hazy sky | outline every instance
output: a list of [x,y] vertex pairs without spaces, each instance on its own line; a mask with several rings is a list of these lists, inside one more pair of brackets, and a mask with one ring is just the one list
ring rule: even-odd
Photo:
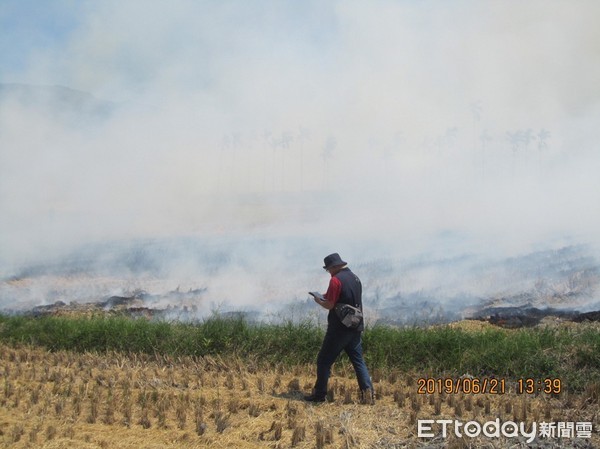
[[114,112],[106,119],[64,120],[51,111],[9,100],[0,107],[0,265],[88,241],[158,236],[226,234],[232,232],[317,236],[346,255],[364,238],[377,239],[383,247],[402,248],[416,242],[425,247],[431,236],[450,231],[497,245],[496,250],[520,251],[545,239],[564,238],[585,242],[594,239],[600,224],[600,156],[599,152],[600,80],[600,4],[596,1],[185,1],[46,1],[2,0],[0,7],[0,83],[63,86],[92,94],[97,100],[112,102]]

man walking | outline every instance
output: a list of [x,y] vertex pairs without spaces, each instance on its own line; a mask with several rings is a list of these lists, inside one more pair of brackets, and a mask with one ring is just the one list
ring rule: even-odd
[[318,402],[324,402],[327,395],[327,388],[332,366],[342,350],[346,352],[354,368],[361,393],[361,403],[374,404],[374,389],[362,354],[361,334],[364,329],[363,321],[356,329],[351,329],[345,326],[336,313],[335,306],[341,304],[347,304],[362,309],[362,286],[358,277],[347,267],[347,263],[342,260],[337,252],[324,257],[324,269],[330,273],[331,277],[327,291],[324,295],[313,294],[315,302],[329,311],[327,319],[327,330],[317,360],[317,378],[312,394],[304,397],[305,401]]

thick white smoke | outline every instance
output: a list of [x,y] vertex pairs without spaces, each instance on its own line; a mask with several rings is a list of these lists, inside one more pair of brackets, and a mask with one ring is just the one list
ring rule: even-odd
[[[600,62],[597,57],[600,36],[595,21],[600,9],[596,2],[567,3],[558,1],[508,2],[202,2],[182,0],[162,4],[139,1],[57,2],[32,10],[27,2],[7,1],[0,8],[2,30],[0,77],[0,270],[4,279],[22,275],[25,266],[50,266],[84,248],[114,245],[127,252],[130,242],[185,239],[222,246],[230,264],[211,271],[190,253],[166,249],[156,289],[208,287],[212,300],[245,306],[300,297],[324,280],[318,265],[327,253],[337,251],[356,265],[378,261],[394,270],[383,277],[369,271],[372,288],[380,279],[382,296],[426,290],[444,297],[464,292],[483,297],[499,292],[505,279],[479,284],[469,263],[411,277],[403,274],[404,262],[420,256],[436,260],[469,254],[488,261],[576,244],[590,244],[584,254],[595,254],[600,194],[598,140]],[[106,294],[153,285],[134,269],[106,282]],[[118,260],[98,250],[92,273]],[[41,285],[31,302],[48,302],[54,297]],[[15,280],[2,297],[14,297]],[[80,297],[102,295],[101,288]]]

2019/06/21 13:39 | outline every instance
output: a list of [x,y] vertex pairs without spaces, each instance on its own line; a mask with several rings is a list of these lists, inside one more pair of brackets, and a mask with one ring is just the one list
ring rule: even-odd
[[[486,377],[482,378],[465,376],[458,378],[419,378],[417,381],[417,394],[432,394],[436,393],[455,394],[463,393],[468,394],[505,394],[508,388],[512,383],[503,378]],[[542,379],[526,378],[519,378],[514,382],[516,394],[536,394],[540,393],[557,395],[561,393],[562,387],[562,383],[560,378],[546,378]]]

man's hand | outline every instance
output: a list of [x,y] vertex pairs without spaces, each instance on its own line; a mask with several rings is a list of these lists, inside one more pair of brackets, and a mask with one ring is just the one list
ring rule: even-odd
[[319,300],[323,301],[325,300],[324,295],[321,294],[321,293],[314,291],[312,291],[308,293],[316,300],[317,299],[321,299]]
[[333,303],[327,300],[323,301],[319,301],[318,303],[324,308],[328,310],[330,310],[334,308],[335,306]]
[[310,295],[313,296],[314,301],[325,309],[330,310],[334,308],[335,304],[330,301],[324,297],[325,296],[318,292],[309,292]]

